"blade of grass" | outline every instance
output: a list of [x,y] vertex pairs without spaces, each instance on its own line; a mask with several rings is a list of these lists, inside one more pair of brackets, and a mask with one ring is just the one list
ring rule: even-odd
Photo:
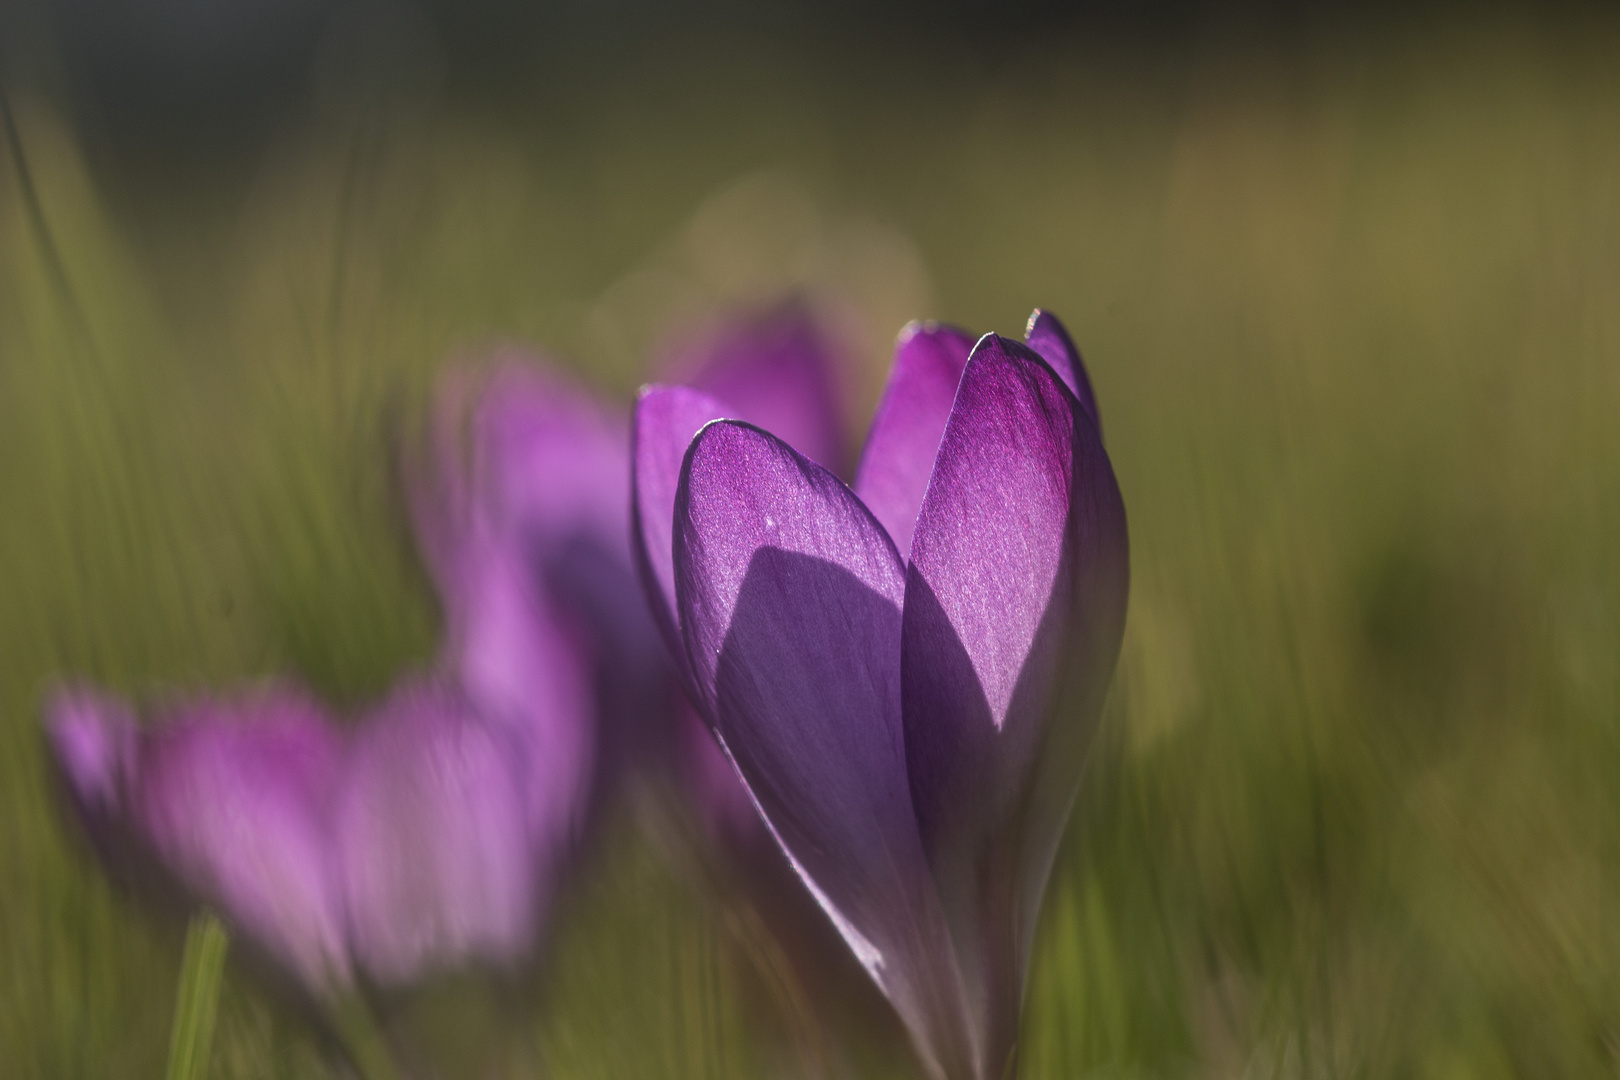
[[205,911],[193,917],[187,929],[166,1074],[167,1080],[201,1080],[207,1073],[229,935],[217,917]]

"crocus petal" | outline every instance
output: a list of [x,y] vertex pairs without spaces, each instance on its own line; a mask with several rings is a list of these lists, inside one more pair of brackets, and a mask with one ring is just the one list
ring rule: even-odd
[[[549,613],[575,640],[575,656],[557,664],[558,646],[548,646],[548,660],[534,665],[526,698],[532,704],[557,702],[575,692],[558,688],[559,679],[583,673],[582,689],[595,695],[597,796],[605,797],[631,757],[665,759],[669,750],[671,663],[638,581],[631,539],[631,464],[628,414],[606,404],[571,379],[534,364],[507,359],[489,380],[473,417],[475,493],[471,510],[486,541],[479,560],[510,563],[510,585],[518,587],[531,621]],[[486,597],[488,616],[476,610],[471,617],[493,619],[501,601]],[[552,715],[578,711],[546,707]]]
[[113,880],[161,902],[185,904],[187,899],[173,876],[155,858],[149,844],[128,818],[129,794],[139,774],[141,740],[134,710],[124,701],[82,685],[57,689],[45,705],[45,735],[53,770],[83,832]]
[[934,460],[964,367],[975,342],[956,327],[914,323],[903,329],[897,341],[893,365],[885,392],[879,404],[855,476],[854,491],[885,527],[903,559],[909,556],[913,529],[934,465]]
[[351,946],[360,965],[379,983],[399,983],[430,970],[475,960],[507,965],[521,958],[533,943],[550,849],[532,830],[525,783],[543,784],[545,779],[526,775],[509,731],[478,716],[467,699],[450,686],[429,683],[405,686],[363,721],[356,733],[350,769],[336,809],[335,842]]
[[544,589],[524,547],[508,538],[495,537],[468,551],[464,579],[466,615],[451,644],[451,668],[468,700],[489,723],[501,726],[516,736],[530,774],[527,790],[535,819],[578,818],[589,796],[596,747],[594,718],[599,703],[593,692],[593,664],[588,647]]
[[921,834],[950,922],[969,993],[985,1022],[983,1072],[999,1076],[1016,1036],[1028,947],[1053,852],[1071,803],[1123,630],[1127,554],[1123,507],[1108,460],[1089,416],[1044,361],[1024,346],[987,334],[967,364],[913,539],[904,611],[902,672],[908,774]]
[[633,538],[647,601],[671,655],[678,658],[684,670],[684,655],[675,614],[675,592],[672,546],[672,522],[682,463],[693,438],[706,423],[727,416],[726,406],[710,395],[686,387],[653,385],[643,388],[633,414],[632,437]]
[[1100,417],[1093,390],[1080,353],[1062,323],[1051,312],[1035,309],[1028,320],[1025,335],[1027,344],[1049,364],[1075,396],[1097,429],[1101,431]]
[[124,790],[136,761],[136,726],[133,711],[125,703],[79,686],[55,692],[46,708],[46,736],[54,758],[77,809],[89,820],[102,821],[122,810]]
[[712,395],[726,404],[724,415],[748,421],[780,437],[800,453],[835,472],[843,473],[846,449],[834,348],[804,305],[791,302],[760,317],[733,320],[692,347],[682,349],[659,365],[671,382],[687,384]]
[[954,1074],[967,1059],[957,976],[911,810],[900,721],[899,641],[904,568],[883,528],[837,478],[769,434],[737,421],[717,421],[704,428],[688,451],[677,495],[673,552],[682,631],[703,709],[778,842],[856,955],[905,1020],[930,1068]]
[[[578,816],[596,785],[591,774],[599,764],[597,723],[630,729],[659,728],[655,714],[666,710],[668,663],[635,577],[629,542],[629,463],[626,419],[570,380],[511,353],[499,359],[475,396],[465,374],[453,372],[441,387],[435,446],[441,480],[413,487],[429,493],[416,515],[420,545],[429,553],[446,609],[445,665],[483,716],[522,733],[534,756],[535,782],[528,786],[537,817]],[[627,729],[609,743],[638,745],[644,741]]]
[[328,850],[329,808],[340,772],[343,748],[338,734],[316,705],[294,692],[278,691],[230,703],[202,703],[188,706],[175,719],[145,734],[131,798],[131,818],[166,865],[192,890],[214,903],[234,923],[315,991],[348,981],[349,975],[340,898],[331,876]]
[[628,419],[620,410],[607,407],[575,382],[514,354],[502,359],[487,383],[473,419],[477,480],[488,487],[496,515],[536,537],[553,543],[581,533],[612,545],[628,559],[629,472]]

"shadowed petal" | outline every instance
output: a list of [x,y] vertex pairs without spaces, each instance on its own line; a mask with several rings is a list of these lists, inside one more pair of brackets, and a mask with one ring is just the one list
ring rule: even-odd
[[364,721],[356,733],[350,770],[336,811],[335,836],[350,941],[358,964],[383,984],[407,981],[429,970],[477,960],[506,965],[523,958],[533,942],[540,913],[542,875],[549,873],[551,848],[533,825],[526,785],[544,785],[547,777],[527,774],[510,731],[482,720],[463,696],[449,686],[428,683],[404,686]]
[[670,382],[684,383],[710,394],[727,404],[723,415],[748,421],[780,437],[799,452],[835,472],[845,474],[846,448],[834,347],[819,328],[810,312],[800,303],[788,303],[760,317],[733,320],[692,346],[681,350],[660,365]]
[[732,420],[706,426],[688,451],[675,506],[674,563],[681,624],[702,707],[774,835],[857,956],[906,1021],[930,1067],[963,1076],[958,1064],[967,1060],[955,970],[911,811],[900,722],[899,636],[904,567],[881,526],[838,479],[773,436]]
[[330,803],[340,774],[343,749],[340,738],[316,704],[293,692],[278,691],[229,703],[204,702],[186,707],[172,722],[143,734],[138,775],[131,788],[131,818],[161,859],[187,887],[219,906],[226,916],[315,990],[349,980],[343,930],[341,900],[332,878],[328,847]]
[[987,334],[968,363],[917,525],[907,585],[902,654],[905,735],[910,784],[925,848],[940,889],[969,988],[987,1022],[985,1072],[998,1076],[1016,1037],[1028,945],[1050,861],[1073,796],[1123,629],[1126,559],[1123,505],[1091,419],[1043,360],[1021,345]]
[[903,559],[908,558],[916,517],[933,470],[934,460],[963,370],[974,343],[966,333],[945,325],[912,323],[902,330],[896,345],[894,362],[884,394],[877,408],[855,476],[854,490],[887,530]]
[[727,415],[727,407],[712,396],[686,387],[653,385],[643,388],[635,409],[632,426],[633,539],[647,602],[672,657],[677,657],[686,681],[690,683],[676,618],[672,539],[672,523],[682,463],[693,438],[707,422]]
[[1101,430],[1100,417],[1093,390],[1080,353],[1062,323],[1051,312],[1035,309],[1029,318],[1025,334],[1027,344],[1048,363],[1078,400],[1100,434]]

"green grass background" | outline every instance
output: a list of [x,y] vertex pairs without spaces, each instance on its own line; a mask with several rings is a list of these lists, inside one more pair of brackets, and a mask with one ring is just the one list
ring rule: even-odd
[[[291,671],[342,703],[362,702],[433,652],[437,615],[391,488],[392,451],[447,359],[508,337],[539,343],[618,395],[632,391],[660,328],[707,305],[808,287],[861,350],[851,407],[870,410],[893,331],[915,316],[1013,332],[1036,303],[1059,311],[1086,352],[1130,515],[1134,570],[1129,628],[1100,751],[1049,891],[1025,1016],[1024,1077],[1560,1077],[1620,1071],[1620,70],[1617,26],[1474,19],[1275,51],[1217,38],[1161,53],[1054,43],[1015,52],[877,52],[836,61],[760,42],[700,41],[627,56],[568,95],[313,95],[307,112],[230,165],[103,153],[39,93],[11,99],[28,179],[7,152],[0,183],[0,1070],[15,1077],[152,1077],[163,1067],[181,937],[110,887],[51,799],[37,728],[41,693],[67,672],[149,699]],[[394,1022],[426,1070],[452,1076],[737,1077],[798,1075],[721,913],[626,812],[611,827],[559,915],[539,994],[513,995],[470,976],[400,1002]],[[232,965],[211,1066],[216,1077],[320,1077],[337,1069],[294,1010]],[[850,1035],[856,1076],[906,1076],[903,1055]]]

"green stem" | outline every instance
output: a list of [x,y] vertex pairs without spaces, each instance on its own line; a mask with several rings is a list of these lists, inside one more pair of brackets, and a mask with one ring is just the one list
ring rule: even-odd
[[228,940],[228,935],[218,918],[208,911],[201,911],[191,919],[186,933],[180,981],[177,993],[166,1080],[203,1080],[207,1072]]

